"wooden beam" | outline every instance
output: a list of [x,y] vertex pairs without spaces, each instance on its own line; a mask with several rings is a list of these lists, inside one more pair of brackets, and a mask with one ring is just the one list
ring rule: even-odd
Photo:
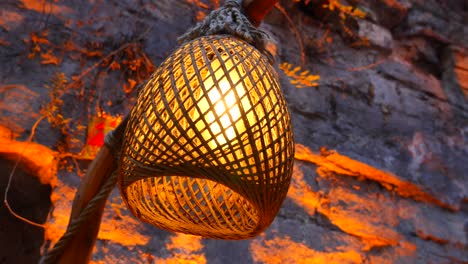
[[[89,202],[99,191],[106,180],[115,169],[114,157],[109,148],[104,145],[88,168],[87,173],[83,179],[73,202],[70,220],[78,217]],[[81,226],[76,234],[66,245],[57,263],[62,264],[81,264],[88,263],[90,259],[98,233],[101,220],[107,198],[102,200],[96,205],[95,210]]]
[[252,24],[256,27],[258,27],[266,15],[268,14],[278,1],[279,0],[244,0],[243,4],[244,6],[246,16],[248,17]]

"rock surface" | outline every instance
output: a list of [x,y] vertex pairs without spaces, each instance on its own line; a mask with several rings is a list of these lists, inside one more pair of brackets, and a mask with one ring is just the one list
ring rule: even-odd
[[[468,263],[468,41],[468,5],[462,0],[438,1],[434,0],[348,1],[359,4],[351,9],[345,1],[330,1],[343,4],[332,9],[322,6],[329,1],[284,1],[279,2],[292,23],[277,9],[273,10],[261,27],[270,32],[276,41],[277,63],[301,64],[301,50],[295,31],[301,36],[305,55],[304,75],[278,70],[283,90],[292,114],[296,146],[296,162],[288,197],[273,224],[259,237],[242,241],[222,241],[171,233],[139,222],[129,214],[116,189],[107,206],[93,258],[94,263],[335,263]],[[47,147],[61,162],[51,199],[54,203],[44,238],[53,244],[65,230],[73,196],[87,162],[79,160],[78,154],[87,142],[87,127],[92,117],[102,112],[114,115],[127,114],[136,96],[136,83],[144,80],[176,46],[176,39],[197,21],[219,5],[220,1],[115,0],[59,1],[8,0],[0,2],[0,125],[6,127],[21,140],[26,139],[34,122],[42,115],[48,117],[37,126],[34,143]],[[42,233],[30,244],[12,235],[0,239],[22,243],[23,250],[35,246],[33,258],[38,258],[37,249]],[[306,78],[307,74],[321,76],[315,83]],[[2,246],[0,257],[13,254]],[[11,170],[5,163],[1,163],[1,171]]]

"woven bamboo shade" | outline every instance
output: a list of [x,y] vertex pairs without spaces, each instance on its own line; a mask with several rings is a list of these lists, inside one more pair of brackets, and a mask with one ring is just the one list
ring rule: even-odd
[[199,38],[183,45],[164,61],[141,92],[131,112],[123,143],[119,173],[119,186],[125,201],[133,214],[142,220],[168,230],[224,239],[242,239],[255,236],[269,226],[285,198],[291,177],[294,146],[289,114],[279,86],[275,71],[262,54],[244,41],[228,36],[209,36]]

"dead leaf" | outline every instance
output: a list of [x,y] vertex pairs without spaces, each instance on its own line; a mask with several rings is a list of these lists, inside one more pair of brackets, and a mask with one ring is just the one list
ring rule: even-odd
[[42,60],[41,63],[42,65],[46,65],[50,64],[59,65],[61,63],[62,59],[52,54],[52,52],[48,52],[46,53],[42,53],[41,56]]
[[123,87],[126,94],[131,93],[136,85],[138,83],[134,80],[129,78],[127,81],[128,81],[128,85],[126,84],[124,84],[124,87]]

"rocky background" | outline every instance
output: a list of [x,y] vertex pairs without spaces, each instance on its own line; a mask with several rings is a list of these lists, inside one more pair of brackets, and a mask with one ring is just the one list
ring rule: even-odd
[[[265,233],[253,239],[241,241],[223,241],[171,233],[142,223],[130,216],[116,189],[109,199],[93,257],[93,263],[468,263],[468,2],[461,0],[306,0],[300,1],[282,0],[261,25],[275,39],[276,59],[283,90],[292,114],[296,144],[296,160],[292,183],[286,200],[275,221]],[[177,45],[176,38],[223,2],[214,0],[2,0],[0,4],[0,189],[3,195],[15,161],[20,160],[8,192],[8,202],[17,213],[42,225],[34,226],[12,216],[5,205],[0,206],[0,263],[36,263],[42,252],[55,242],[65,230],[73,196],[90,159],[89,150],[99,144],[99,138],[92,138],[93,127],[101,120],[112,123],[128,112],[135,98],[137,87]]]

